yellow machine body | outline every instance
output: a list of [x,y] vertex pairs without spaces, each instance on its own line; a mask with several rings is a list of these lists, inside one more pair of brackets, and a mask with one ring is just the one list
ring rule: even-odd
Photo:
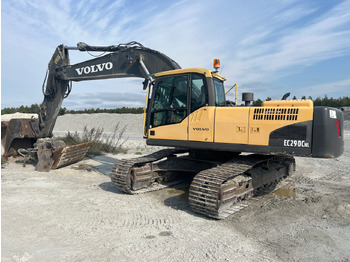
[[[279,153],[297,155],[321,157],[335,157],[340,155],[343,150],[342,125],[343,121],[341,112],[337,109],[325,107],[314,107],[312,100],[288,100],[266,101],[260,106],[227,106],[223,84],[225,78],[207,69],[193,68],[168,71],[154,75],[154,85],[150,97],[146,102],[145,119],[145,135],[148,145],[179,147],[197,150],[266,153]],[[181,103],[174,103],[174,100],[181,100]],[[201,98],[205,92],[206,100]]]
[[[279,106],[274,106],[270,103],[259,107],[203,107],[192,113],[181,122],[177,124],[163,126],[149,129],[148,137],[151,139],[164,139],[207,142],[226,143],[254,145],[268,146],[269,138],[271,132],[285,126],[313,120],[313,105],[311,100],[305,101],[294,101],[292,105],[289,101],[272,101],[279,104]],[[150,135],[152,131],[155,135]]]

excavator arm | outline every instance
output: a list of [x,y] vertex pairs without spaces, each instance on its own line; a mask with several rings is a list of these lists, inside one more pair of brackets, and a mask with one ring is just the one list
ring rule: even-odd
[[[53,137],[52,133],[64,98],[68,96],[72,87],[72,81],[80,81],[100,79],[133,77],[144,78],[144,90],[153,74],[164,71],[172,70],[181,68],[178,64],[167,56],[157,51],[145,47],[141,44],[136,42],[109,46],[91,46],[81,42],[75,47],[68,47],[64,45],[60,45],[56,48],[48,65],[48,67],[42,88],[44,99],[40,107],[38,114],[38,120],[32,119],[13,119],[6,123],[2,123],[2,152],[5,156],[16,155],[19,148],[30,148],[40,138]],[[36,170],[45,171],[81,160],[91,144],[87,143],[69,147],[65,147],[60,140],[46,143],[37,143],[37,156],[39,160]],[[71,65],[69,57],[69,51],[94,52],[105,52],[96,58],[79,63]]]
[[[114,78],[136,77],[148,79],[149,75],[164,71],[172,70],[181,68],[178,64],[167,56],[157,51],[145,47],[141,44],[136,42],[109,46],[90,46],[81,42],[75,47],[69,47],[62,45],[57,47],[49,63],[46,77],[43,86],[44,99],[39,114],[39,130],[38,137],[52,137],[52,132],[64,98],[67,97],[71,89],[71,81],[79,81]],[[84,52],[107,52],[103,56],[79,63],[71,65],[69,59],[69,50],[78,50]]]

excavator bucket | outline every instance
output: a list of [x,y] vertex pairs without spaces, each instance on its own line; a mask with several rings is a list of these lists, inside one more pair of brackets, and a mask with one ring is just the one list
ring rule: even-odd
[[48,172],[53,169],[56,169],[62,167],[81,161],[85,156],[88,150],[92,143],[88,142],[70,146],[66,146],[64,142],[60,140],[55,140],[57,141],[53,141],[41,143],[38,144],[38,152],[37,150],[38,163],[36,169],[41,172]]
[[84,158],[92,143],[93,142],[85,142],[87,143],[82,143],[77,145],[69,146],[62,148],[59,155],[55,157],[55,161],[51,169],[55,169],[75,163],[82,160]]
[[34,119],[25,119],[15,118],[8,121],[1,121],[1,154],[6,157],[13,156],[17,156],[17,150],[20,148],[29,148],[34,146],[32,145],[36,142],[38,131],[39,131],[38,124],[38,120]]
[[34,150],[38,159],[38,163],[36,169],[39,171],[48,171],[75,163],[83,159],[92,143],[90,142],[83,143],[71,146],[66,146],[64,142],[59,140],[41,142],[37,142],[39,129],[38,124],[38,120],[36,119],[13,118],[9,121],[1,121],[1,153],[6,158],[10,156],[16,157],[19,149],[24,149],[33,148],[36,142],[36,148]]

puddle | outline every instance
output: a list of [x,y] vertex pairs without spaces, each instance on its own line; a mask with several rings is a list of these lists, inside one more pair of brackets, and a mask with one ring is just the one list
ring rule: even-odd
[[153,235],[149,235],[144,238],[149,239],[153,239],[157,237]]
[[186,190],[184,189],[169,189],[168,192],[170,195],[178,195],[186,193]]
[[292,198],[294,201],[296,198],[295,187],[293,186],[285,186],[287,187],[283,187],[273,192],[273,194],[275,194],[277,196]]
[[180,200],[185,201],[189,200],[188,199],[189,192],[189,188],[182,188],[178,189],[168,189],[168,191],[169,195],[174,196],[179,196]]

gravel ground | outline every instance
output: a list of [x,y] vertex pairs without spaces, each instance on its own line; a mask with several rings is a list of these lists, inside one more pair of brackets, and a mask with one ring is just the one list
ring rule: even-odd
[[[128,154],[99,156],[76,164],[46,173],[36,172],[34,165],[28,164],[24,167],[19,159],[11,159],[1,171],[2,187],[2,261],[350,261],[350,178],[349,174],[350,162],[350,131],[345,132],[345,153],[337,159],[326,159],[296,158],[297,170],[284,184],[280,190],[249,201],[248,207],[222,221],[213,220],[191,212],[187,202],[188,184],[184,183],[174,187],[140,195],[126,195],[115,189],[110,181],[109,175],[115,162],[120,159],[134,157],[142,142],[142,115],[104,115],[66,115],[58,119],[54,132],[79,131],[88,123],[94,123],[95,127],[103,127],[108,132],[112,132],[116,122],[123,120],[132,126],[125,132],[136,137],[127,142],[132,144]],[[144,147],[144,153],[157,149]]]

